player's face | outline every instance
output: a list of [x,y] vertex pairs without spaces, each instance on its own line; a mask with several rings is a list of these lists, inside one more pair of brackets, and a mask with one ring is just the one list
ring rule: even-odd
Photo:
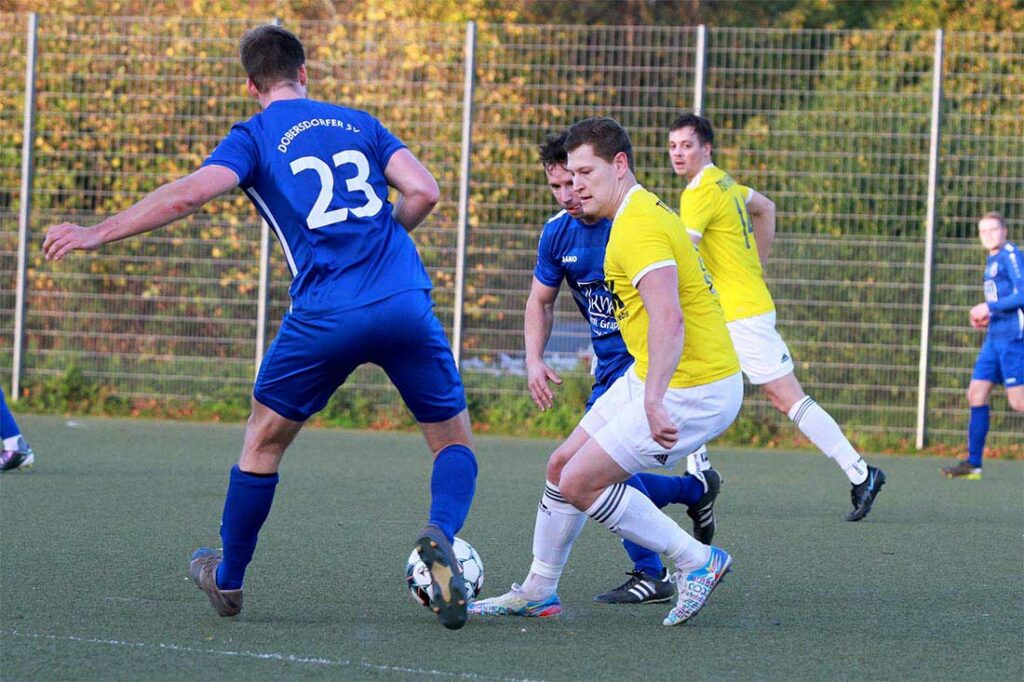
[[1007,228],[994,218],[985,218],[979,222],[978,229],[979,237],[984,248],[993,253],[999,250],[1005,243],[1007,239]]
[[557,203],[573,218],[580,219],[584,217],[584,211],[579,199],[573,187],[573,174],[562,165],[551,165],[544,167],[550,189]]
[[568,169],[573,175],[573,183],[584,213],[599,218],[612,218],[617,210],[618,187],[620,158],[628,166],[628,162],[624,161],[625,154],[620,153],[611,164],[595,154],[593,145],[585,144],[568,153]]
[[674,172],[678,175],[693,179],[711,160],[711,153],[712,149],[710,144],[702,144],[693,128],[688,126],[669,132],[669,151],[670,159]]

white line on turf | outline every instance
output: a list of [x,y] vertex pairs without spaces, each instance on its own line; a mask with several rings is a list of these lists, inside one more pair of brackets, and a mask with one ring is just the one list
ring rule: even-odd
[[53,635],[4,629],[0,628],[0,635],[52,641],[65,641],[142,649],[158,649],[179,652],[215,655],[278,661],[311,665],[362,668],[388,672],[406,673],[478,680],[501,680],[505,682],[540,682],[525,679],[485,675],[469,672],[454,672],[378,664],[362,661],[355,661],[347,659],[333,659],[318,657],[308,657],[271,652],[236,651],[206,648],[197,648],[188,646],[166,643],[133,642],[68,635]]

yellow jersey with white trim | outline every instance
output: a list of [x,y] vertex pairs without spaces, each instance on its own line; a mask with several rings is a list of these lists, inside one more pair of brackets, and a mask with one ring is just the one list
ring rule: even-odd
[[669,384],[672,389],[708,384],[739,372],[739,364],[711,278],[701,262],[697,250],[682,227],[679,216],[653,194],[638,184],[629,191],[613,221],[605,256],[605,278],[612,296],[616,319],[627,348],[635,360],[634,368],[640,379],[646,380],[649,364],[648,341],[649,317],[637,288],[638,284],[647,273],[662,267],[676,267],[678,275],[678,292],[684,325],[684,342],[681,358]]
[[710,163],[685,188],[680,197],[680,214],[687,233],[700,237],[699,251],[719,293],[726,320],[730,322],[774,311],[774,303],[764,278],[751,219],[746,206],[751,190],[737,183],[724,171]]

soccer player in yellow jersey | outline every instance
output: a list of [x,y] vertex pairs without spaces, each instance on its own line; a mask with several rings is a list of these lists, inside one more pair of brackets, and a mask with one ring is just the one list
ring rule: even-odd
[[775,232],[775,205],[768,198],[736,182],[712,161],[714,130],[707,118],[685,113],[673,122],[669,136],[669,152],[673,171],[689,180],[680,200],[680,213],[686,230],[697,245],[720,296],[728,329],[744,372],[752,384],[762,386],[775,407],[790,418],[817,447],[836,462],[850,480],[853,509],[845,518],[849,521],[858,521],[866,516],[886,479],[883,471],[865,463],[832,417],[804,392],[795,375],[791,353],[775,327],[775,306],[763,276],[763,270]]
[[663,622],[666,626],[680,624],[698,612],[733,561],[723,549],[699,543],[643,495],[623,482],[642,469],[671,466],[730,426],[742,402],[742,378],[718,299],[678,216],[635,180],[631,142],[625,130],[611,118],[589,118],[571,126],[565,145],[576,191],[586,215],[613,220],[605,257],[605,278],[612,295],[618,326],[635,364],[598,399],[562,448],[572,452],[556,480],[548,480],[536,521],[533,548],[534,560],[526,580],[504,595],[470,604],[470,612],[482,615],[550,616],[562,612],[556,589],[571,547],[588,516],[624,538],[665,555],[676,566],[677,603]]

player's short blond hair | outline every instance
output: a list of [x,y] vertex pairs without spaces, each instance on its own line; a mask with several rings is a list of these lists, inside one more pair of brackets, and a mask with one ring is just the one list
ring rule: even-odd
[[1005,221],[1003,217],[1000,213],[993,211],[989,211],[984,214],[979,221],[979,223],[985,220],[991,219],[996,220],[1003,229],[1006,229],[1006,225]]

